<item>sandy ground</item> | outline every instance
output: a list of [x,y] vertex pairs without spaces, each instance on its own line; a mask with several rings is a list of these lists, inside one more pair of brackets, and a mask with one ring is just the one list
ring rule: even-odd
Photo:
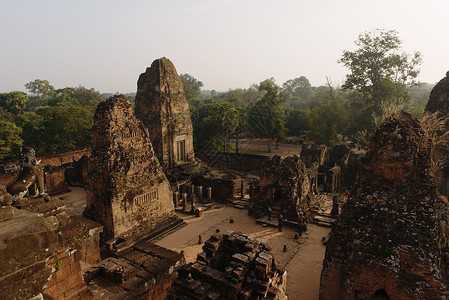
[[[222,232],[229,230],[239,231],[250,235],[255,239],[268,243],[279,265],[287,269],[287,291],[290,299],[299,300],[305,300],[318,299],[319,291],[320,274],[325,251],[325,247],[322,243],[322,238],[328,234],[330,229],[310,224],[308,231],[297,240],[294,239],[295,231],[291,228],[284,227],[282,232],[278,232],[277,228],[267,227],[257,224],[255,218],[248,216],[247,210],[240,210],[229,206],[217,205],[212,209],[205,211],[203,216],[198,218],[193,216],[178,213],[179,217],[183,218],[188,225],[156,242],[159,245],[179,252],[184,251],[187,262],[194,262],[203,245],[198,243],[200,234],[203,243],[218,229]],[[83,188],[71,187],[72,192],[57,196],[66,202],[66,211],[71,215],[80,215],[86,206],[86,196]],[[287,248],[287,252],[282,251],[285,244]],[[234,222],[230,223],[231,218]]]
[[56,196],[55,197],[59,198],[65,202],[66,206],[66,213],[69,215],[81,215],[84,210],[86,206],[86,194],[84,188],[76,187],[70,187],[71,192]]

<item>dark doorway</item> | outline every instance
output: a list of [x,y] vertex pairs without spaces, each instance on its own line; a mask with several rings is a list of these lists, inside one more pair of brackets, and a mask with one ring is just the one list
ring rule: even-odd
[[379,289],[368,299],[373,300],[390,300],[390,298],[387,293],[385,289]]

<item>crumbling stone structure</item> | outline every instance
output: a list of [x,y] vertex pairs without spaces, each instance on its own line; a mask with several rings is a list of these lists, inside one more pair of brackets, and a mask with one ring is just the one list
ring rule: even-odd
[[266,160],[261,172],[259,185],[253,187],[251,195],[251,202],[254,209],[258,211],[266,212],[269,206],[276,212],[281,213],[285,218],[297,221],[300,215],[306,216],[310,215],[311,194],[317,191],[318,164],[313,164],[311,168],[307,169],[305,165],[298,156],[289,156],[283,159],[279,156],[273,156],[270,160]]
[[368,153],[364,159],[357,183],[351,193],[351,197],[343,207],[338,222],[334,225],[328,242],[321,276],[320,291],[320,299],[441,299],[448,296],[447,282],[448,250],[448,205],[446,200],[438,194],[434,179],[431,174],[431,146],[421,127],[419,122],[406,113],[400,112],[390,117],[383,123],[372,137]]
[[215,234],[203,244],[203,251],[198,256],[196,262],[186,265],[179,270],[179,275],[168,294],[167,299],[232,299],[287,299],[286,290],[286,284],[287,272],[278,268],[274,259],[266,245],[254,239],[247,235],[236,232],[229,231],[223,234]]
[[110,238],[119,236],[126,237],[137,237],[149,234],[154,231],[181,221],[175,214],[169,183],[153,151],[146,127],[136,119],[130,102],[124,95],[112,97],[98,105],[94,118],[93,131],[93,144],[92,155],[89,161],[89,181],[87,189],[87,207],[84,215],[104,225],[105,236]]
[[12,200],[12,196],[6,192],[5,187],[0,187],[0,201],[2,206],[0,212],[0,259],[2,263],[0,267],[0,294],[3,299],[29,299],[38,295],[51,299],[90,299],[91,294],[87,288],[81,274],[81,262],[90,263],[97,263],[100,259],[99,235],[103,228],[98,224],[86,219],[70,217],[65,213],[65,206],[62,201],[47,197],[22,198],[14,200],[14,207],[5,205]]
[[303,143],[301,150],[300,157],[303,162],[307,168],[311,168],[314,163],[316,163],[321,166],[327,164],[329,154],[329,150],[327,146],[326,145],[304,144]]
[[138,87],[135,101],[136,105],[135,109],[137,118],[141,120],[149,130],[150,138],[156,154],[161,164],[168,167],[172,167],[178,164],[194,160],[193,139],[193,130],[188,103],[184,93],[183,83],[171,61],[165,57],[160,59],[155,60],[147,70],[139,76],[137,85]]
[[[428,117],[433,114],[437,118],[443,118],[444,124],[442,130],[446,131],[437,133],[442,137],[449,129],[449,118],[448,120],[449,113],[449,72],[447,72],[445,77],[438,82],[432,90],[427,104],[425,110],[425,116]],[[435,149],[434,158],[435,162],[437,162],[439,166],[439,170],[437,170],[437,176],[439,192],[447,197],[449,196],[449,153],[446,145],[440,145]]]
[[181,266],[185,265],[185,259],[183,254],[158,246],[146,241],[141,241],[126,249],[117,253],[112,257],[107,258],[85,270],[84,279],[89,283],[88,287],[96,299],[148,299],[161,300],[165,298],[171,286],[173,281],[178,275],[177,271]]

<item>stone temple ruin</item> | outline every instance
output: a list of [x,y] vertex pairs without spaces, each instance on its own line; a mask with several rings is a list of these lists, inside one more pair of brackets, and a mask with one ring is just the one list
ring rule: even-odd
[[244,234],[229,231],[223,234],[214,234],[204,243],[203,250],[197,257],[197,261],[186,265],[179,270],[179,277],[175,280],[167,298],[168,300],[181,299],[195,299],[199,300],[214,299],[273,299],[280,300],[287,299],[286,290],[286,284],[287,272],[277,268],[275,259],[270,253],[266,245]]
[[160,164],[154,154],[147,130],[143,124],[136,119],[130,101],[124,96],[115,96],[99,104],[94,117],[93,134],[93,146],[92,155],[89,161],[89,180],[87,190],[87,206],[85,215],[100,223],[104,226],[105,236],[111,238],[121,236],[143,236],[159,229],[181,221],[176,217],[169,184]]
[[320,299],[442,299],[448,296],[447,282],[448,234],[448,207],[447,200],[439,195],[431,171],[431,146],[421,127],[419,122],[406,113],[400,112],[390,117],[381,125],[372,138],[368,153],[364,159],[357,183],[352,191],[352,195],[343,207],[338,223],[334,224],[328,243],[321,276]]
[[300,215],[309,215],[309,211],[311,200],[309,197],[312,189],[316,189],[318,170],[317,164],[311,169],[307,169],[304,163],[295,155],[282,159],[278,156],[274,156],[265,162],[260,177],[260,181],[259,185],[255,186],[251,194],[252,210],[266,212],[270,206],[274,211],[289,219],[296,221]]
[[32,148],[23,148],[21,152],[22,165],[20,175],[7,188],[0,186],[0,246],[0,294],[2,299],[29,299],[34,296],[43,294],[46,299],[89,299],[91,294],[81,275],[81,263],[94,264],[100,260],[99,243],[99,235],[102,230],[100,225],[89,220],[78,217],[71,217],[66,214],[64,201],[48,197],[42,189],[42,168],[36,158]]
[[[446,77],[440,80],[432,90],[427,104],[425,110],[425,116],[429,117],[433,115],[438,118],[443,118],[444,123],[443,128],[445,132],[449,131],[449,120],[447,119],[449,115],[449,72],[447,72]],[[449,196],[449,153],[447,150],[447,145],[441,145],[436,148],[434,155],[435,160],[439,163],[440,167],[437,176],[439,190],[442,195]],[[439,135],[443,135],[443,132],[438,132]]]
[[136,116],[149,128],[150,138],[156,155],[163,166],[172,167],[178,164],[194,160],[193,141],[193,130],[188,103],[184,93],[183,83],[178,75],[174,66],[171,61],[165,58],[161,58],[154,61],[151,66],[143,73],[139,76],[136,98]]

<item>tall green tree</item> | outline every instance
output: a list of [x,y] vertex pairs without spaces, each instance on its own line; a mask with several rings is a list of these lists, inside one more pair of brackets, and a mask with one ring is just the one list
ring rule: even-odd
[[264,96],[251,108],[249,115],[249,124],[250,128],[255,135],[261,138],[268,138],[268,152],[271,152],[271,142],[274,141],[278,142],[284,140],[287,130],[285,126],[285,114],[283,107],[291,96],[290,92],[286,91],[280,91],[279,87],[275,83],[274,78],[271,78],[264,81],[259,84],[258,90],[264,92]]
[[301,108],[305,108],[308,102],[314,95],[314,91],[308,79],[304,76],[300,76],[300,77],[288,80],[282,85],[282,90],[287,90],[293,95],[289,102],[292,107],[296,109]]
[[180,77],[183,82],[184,86],[184,91],[186,95],[187,100],[191,101],[193,99],[202,97],[201,96],[201,88],[203,87],[203,83],[192,76],[186,73],[187,74],[181,74]]
[[53,95],[55,91],[54,87],[50,84],[48,80],[44,80],[36,79],[33,81],[29,82],[25,84],[25,88],[32,94],[32,96],[45,100],[51,98]]
[[12,91],[14,92],[4,93],[0,94],[0,107],[8,111],[16,116],[18,116],[20,112],[24,109],[28,101],[27,95],[23,92],[17,91]]
[[242,125],[245,121],[245,117],[244,110],[229,102],[218,100],[213,100],[211,101],[203,101],[202,107],[197,110],[193,121],[195,138],[194,140],[197,151],[212,148],[215,150],[222,150],[226,151],[228,138],[232,134],[241,129]]
[[0,121],[0,158],[1,160],[13,157],[17,155],[19,147],[21,146],[23,142],[21,138],[20,139],[21,128],[17,127],[14,123],[5,121]]
[[335,99],[330,101],[330,103],[322,103],[314,107],[309,114],[309,126],[310,130],[307,135],[308,139],[312,140],[317,144],[324,144],[330,146],[334,146],[340,142],[337,135],[339,133],[344,133],[348,125],[348,114],[341,102]]
[[99,103],[104,100],[100,93],[93,88],[89,89],[81,86],[75,88],[71,87],[64,87],[66,88],[56,90],[52,98],[48,99],[47,104],[51,106],[72,106],[76,105],[83,106],[95,106]]
[[354,91],[359,99],[358,101],[363,105],[362,109],[367,111],[366,116],[374,113],[378,115],[382,113],[382,103],[393,104],[402,104],[410,99],[410,97],[407,92],[407,85],[412,84],[419,73],[418,67],[422,60],[419,52],[409,54],[402,52],[401,48],[402,44],[397,31],[391,30],[378,30],[374,32],[365,32],[361,34],[355,42],[356,50],[352,51],[345,50],[339,62],[349,69],[350,73],[346,75],[346,79],[342,88]]

